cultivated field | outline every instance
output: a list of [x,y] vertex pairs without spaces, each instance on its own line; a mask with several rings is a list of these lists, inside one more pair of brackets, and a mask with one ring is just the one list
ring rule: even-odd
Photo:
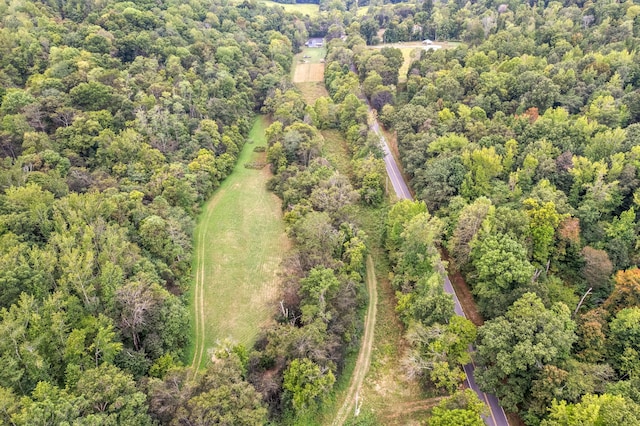
[[293,79],[293,83],[318,82],[322,82],[324,79],[324,64],[301,63],[296,65],[296,67]]
[[294,56],[292,70],[292,80],[302,93],[306,103],[312,105],[318,97],[328,96],[324,83],[324,59],[326,52],[326,48],[304,48],[301,53]]
[[266,182],[270,174],[267,167],[259,170],[243,167],[248,162],[264,161],[265,153],[256,153],[252,150],[257,146],[265,146],[264,131],[267,123],[264,117],[258,117],[249,136],[253,143],[245,144],[234,172],[228,177],[203,209],[195,233],[196,254],[193,268],[195,281],[191,296],[191,308],[193,320],[194,343],[190,353],[193,366],[202,367],[206,365],[208,349],[214,347],[216,342],[227,338],[247,346],[252,345],[261,326],[271,321],[277,307],[277,298],[280,287],[278,272],[283,255],[289,245],[281,216],[280,200],[266,189]]

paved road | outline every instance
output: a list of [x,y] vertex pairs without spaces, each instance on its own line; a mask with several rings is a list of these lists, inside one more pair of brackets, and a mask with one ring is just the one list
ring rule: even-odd
[[385,137],[380,130],[378,121],[374,119],[371,129],[379,136],[382,143],[382,148],[385,155],[384,160],[387,173],[391,181],[393,187],[399,199],[413,199],[412,195],[407,185],[391,152]]
[[[466,374],[468,387],[475,391],[479,398],[485,402],[490,412],[490,416],[483,416],[485,423],[490,426],[509,426],[506,415],[497,398],[493,395],[484,393],[480,390],[475,382],[474,375],[475,365],[473,361],[463,367]],[[384,159],[387,172],[398,198],[401,199],[413,199],[410,191],[391,152],[385,137],[380,131],[378,121],[374,120],[370,127],[380,138],[383,150],[385,155]],[[446,274],[443,265],[439,265],[444,278],[444,291],[453,296],[455,313],[460,316],[466,317],[449,278]],[[470,347],[470,352],[473,352],[473,347]]]

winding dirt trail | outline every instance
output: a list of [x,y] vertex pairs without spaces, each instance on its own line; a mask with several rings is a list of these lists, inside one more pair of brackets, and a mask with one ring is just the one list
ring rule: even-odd
[[346,395],[344,402],[338,411],[332,423],[333,426],[342,426],[349,416],[349,414],[353,408],[370,365],[373,345],[375,324],[377,311],[377,281],[375,275],[375,268],[372,256],[368,255],[366,264],[367,266],[366,282],[369,295],[368,307],[364,325],[364,332],[361,346],[356,363]]

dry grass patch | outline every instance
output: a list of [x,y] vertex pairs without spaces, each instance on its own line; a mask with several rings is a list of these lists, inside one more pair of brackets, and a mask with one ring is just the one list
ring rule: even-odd
[[317,82],[324,82],[324,64],[301,63],[296,65],[293,80],[294,83]]

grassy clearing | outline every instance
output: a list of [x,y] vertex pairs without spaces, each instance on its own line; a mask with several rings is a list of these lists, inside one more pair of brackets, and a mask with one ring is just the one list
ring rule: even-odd
[[206,365],[207,350],[215,345],[216,341],[228,338],[248,346],[252,345],[261,326],[271,321],[276,308],[276,301],[280,287],[280,282],[277,274],[283,254],[290,244],[285,235],[280,200],[266,189],[266,181],[270,175],[266,167],[260,170],[244,168],[244,163],[264,161],[265,153],[257,153],[252,150],[257,146],[266,146],[264,133],[267,123],[265,117],[257,117],[249,137],[250,143],[245,144],[235,169],[204,207],[195,230],[194,283],[190,306],[193,322],[194,342],[187,359],[195,366],[202,367]]
[[420,50],[416,48],[402,48],[401,50],[403,57],[404,61],[402,65],[399,70],[399,83],[407,82],[407,74],[412,63],[420,57]]
[[362,407],[362,413],[373,413],[379,424],[390,425],[415,425],[422,424],[427,413],[433,405],[435,394],[425,393],[417,382],[406,378],[402,362],[409,348],[403,337],[404,330],[395,310],[395,293],[388,279],[390,269],[383,247],[383,234],[388,205],[373,209],[361,209],[359,216],[362,228],[367,232],[372,255],[375,260],[376,272],[378,279],[378,309],[370,371],[365,380],[361,396],[364,400]]
[[326,55],[326,48],[322,47],[304,47],[301,52],[295,55],[294,59],[294,63],[298,63],[300,61],[305,60],[309,63],[314,64],[322,63]]
[[[329,96],[324,84],[324,65],[323,61],[326,54],[326,48],[304,48],[300,53],[294,56],[291,74],[292,80],[301,92],[306,103],[312,105],[318,97]],[[318,76],[321,68],[322,76]]]
[[330,130],[324,130],[321,132],[325,140],[323,147],[323,156],[343,175],[350,176],[352,172],[351,166],[350,155],[348,151],[346,142],[338,129],[332,129]]
[[277,6],[283,7],[285,11],[293,13],[298,12],[304,15],[308,15],[311,17],[319,16],[320,12],[318,4],[285,4],[267,0],[261,1],[266,5],[274,7]]
[[346,395],[342,405],[334,419],[332,424],[338,426],[342,426],[348,418],[352,416],[352,411],[359,409],[360,396],[364,380],[370,367],[371,358],[375,327],[376,323],[378,298],[377,295],[377,278],[375,274],[375,267],[372,256],[368,254],[366,262],[366,288],[369,295],[369,301],[364,326],[364,331],[361,340],[361,345],[354,371],[351,378],[349,388],[343,393]]

